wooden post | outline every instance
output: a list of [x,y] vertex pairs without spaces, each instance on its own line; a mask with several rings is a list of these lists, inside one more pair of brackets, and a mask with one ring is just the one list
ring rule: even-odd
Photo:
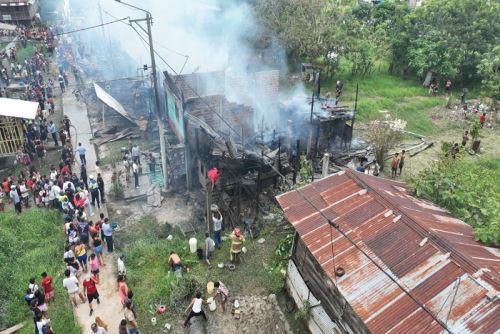
[[354,129],[355,116],[357,111],[358,98],[359,88],[359,84],[357,83],[356,87],[355,104],[353,113],[353,117],[351,123],[351,134],[349,143],[349,147],[348,152],[350,152],[351,151],[351,147],[352,137]]
[[317,131],[316,134],[314,147],[312,155],[312,161],[314,161],[316,157],[317,157],[319,152],[318,147],[319,143],[320,125],[320,123],[318,123],[316,131]]
[[281,138],[279,138],[278,141],[278,170],[281,174]]
[[200,156],[200,151],[199,134],[199,128],[195,128],[195,135],[196,147],[197,155]]
[[297,139],[296,144],[296,156],[294,169],[293,174],[293,184],[296,184],[297,174],[300,168],[300,139]]
[[212,195],[212,191],[210,179],[206,178],[206,183],[205,181],[206,187],[206,217],[207,227],[207,231],[210,235],[211,231],[211,215]]
[[264,150],[261,150],[261,156],[259,169],[258,176],[258,193],[259,195],[262,189],[262,185],[261,181],[262,177],[263,163]]
[[327,153],[325,153],[323,158],[322,173],[322,178],[324,178],[328,175],[329,163],[329,154]]
[[237,185],[237,214],[239,218],[241,214],[241,193],[242,183],[241,179],[239,179]]
[[287,123],[287,138],[286,147],[288,155],[289,162],[290,162],[291,156],[291,146],[292,128],[292,120],[289,119]]
[[[309,126],[309,132],[307,144],[307,149],[306,153],[308,157],[311,157],[312,136],[313,126],[313,121],[314,101],[315,94],[313,87],[313,91],[311,99],[310,121]],[[314,77],[315,79],[316,75],[314,72]]]
[[277,161],[276,168],[278,172],[276,174],[273,179],[273,188],[276,189],[277,185],[277,181],[280,175],[278,174],[281,173],[281,156],[280,158],[281,152],[281,139],[279,136],[278,141],[278,147],[277,160],[275,158],[275,162]]
[[105,129],[106,128],[105,123],[105,105],[104,103],[100,103],[102,104],[102,121],[103,129]]

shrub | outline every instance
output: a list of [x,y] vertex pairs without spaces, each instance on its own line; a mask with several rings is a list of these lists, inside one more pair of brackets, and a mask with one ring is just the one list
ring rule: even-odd
[[500,185],[498,181],[500,177],[500,171],[495,164],[489,165],[476,162],[466,162],[459,158],[455,160],[450,157],[442,156],[438,162],[432,164],[415,178],[410,179],[410,184],[414,187],[416,195],[430,200],[439,205],[443,206],[456,216],[472,226],[475,231],[475,238],[484,243],[496,246],[500,245]]

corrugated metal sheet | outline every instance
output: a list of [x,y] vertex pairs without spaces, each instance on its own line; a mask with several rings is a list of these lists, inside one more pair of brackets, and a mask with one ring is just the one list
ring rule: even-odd
[[[286,215],[315,259],[338,288],[357,314],[373,333],[440,333],[446,327],[454,333],[500,333],[500,308],[499,301],[500,279],[500,258],[498,250],[490,249],[475,241],[471,227],[433,204],[410,196],[403,183],[349,171],[345,171],[320,180],[299,189],[301,193],[294,191],[278,196],[278,200]],[[366,256],[338,231],[330,226],[316,208],[339,226],[370,258]],[[337,267],[345,268],[345,275],[339,278],[334,275]],[[376,266],[375,262],[384,269],[385,273]],[[387,275],[398,281],[397,285]],[[406,293],[398,284],[411,294]],[[418,304],[425,305],[426,310]]]
[[[296,267],[293,261],[289,261],[287,272],[286,284],[289,292],[296,303],[298,307],[303,307],[303,300],[309,300],[311,306],[318,305],[319,301],[310,291]],[[332,321],[322,306],[316,306],[311,309],[310,318],[308,322],[311,333],[316,334],[338,334],[342,333],[337,324]]]

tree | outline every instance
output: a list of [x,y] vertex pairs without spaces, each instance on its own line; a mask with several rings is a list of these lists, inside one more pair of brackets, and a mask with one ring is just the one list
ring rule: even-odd
[[[410,183],[418,197],[422,197],[444,207],[474,228],[476,239],[484,243],[496,246],[500,245],[500,204],[500,185],[497,181],[500,177],[500,171],[495,163],[490,167],[488,163],[468,162],[458,156],[457,160],[443,154],[439,160],[433,163],[416,177],[410,179]],[[497,159],[496,164],[500,163]]]
[[482,94],[491,98],[495,101],[500,101],[500,45],[495,47],[492,51],[484,55],[484,57],[478,66],[478,72],[482,78],[481,85],[482,83]]
[[332,52],[338,55],[342,52],[342,39],[340,38],[342,31],[338,25],[341,13],[337,11],[334,4],[325,0],[256,0],[255,7],[260,22],[270,33],[275,35],[286,49],[290,60],[297,62],[306,60],[315,61],[319,59],[326,61],[331,58]]
[[[451,75],[455,73],[463,81],[478,79],[476,68],[483,55],[491,50],[493,46],[499,44],[500,36],[500,20],[498,20],[498,14],[500,10],[500,5],[499,1],[451,0],[444,1],[438,0],[425,0],[423,4],[409,14],[410,34],[409,56],[414,69],[421,73],[426,71],[425,66],[432,66],[437,68],[429,68],[443,75]],[[436,56],[446,58],[441,62],[437,61]]]
[[414,40],[408,54],[410,67],[414,69],[419,76],[423,76],[426,72],[430,71],[442,77],[454,77],[457,70],[457,62],[453,52],[448,46],[446,42],[442,37],[440,31],[430,31],[426,34],[421,36]]
[[393,148],[402,138],[402,131],[406,127],[406,122],[398,119],[392,120],[388,118],[386,121],[377,120],[372,122],[367,136],[368,142],[372,145],[375,152],[375,158],[380,166],[380,170],[383,170],[384,163],[386,155],[390,148]]

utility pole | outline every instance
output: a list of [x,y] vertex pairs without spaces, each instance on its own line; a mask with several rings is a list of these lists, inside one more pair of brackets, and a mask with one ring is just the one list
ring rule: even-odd
[[130,20],[131,24],[135,22],[146,21],[147,29],[145,30],[141,25],[137,24],[141,29],[147,33],[149,40],[149,46],[150,52],[152,73],[153,79],[153,86],[155,97],[155,110],[160,141],[160,156],[161,156],[164,190],[168,189],[167,188],[167,182],[168,178],[167,171],[166,145],[163,121],[161,115],[160,100],[158,83],[157,76],[155,57],[155,53],[153,45],[153,41],[151,28],[152,24],[152,16],[150,12],[130,4],[124,2],[120,0],[115,0],[115,1],[132,8],[142,11],[146,13],[146,18],[142,19]]
[[152,31],[151,32],[152,16],[148,11],[146,14],[146,19],[149,42],[151,61],[152,67],[153,83],[155,98],[156,114],[159,134],[160,144],[160,152],[162,164],[163,180],[164,191],[167,189],[167,182],[168,178],[167,171],[166,146],[164,128],[163,121],[161,115],[160,100],[158,82],[155,59],[153,44]]

